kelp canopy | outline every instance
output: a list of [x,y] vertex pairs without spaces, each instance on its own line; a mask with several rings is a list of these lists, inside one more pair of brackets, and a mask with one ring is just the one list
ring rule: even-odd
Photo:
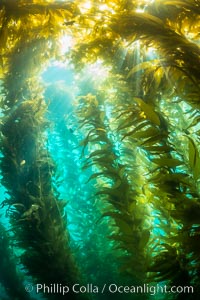
[[[31,294],[25,293],[23,288],[28,280],[35,283],[68,285],[93,283],[99,285],[116,282],[120,284],[143,285],[191,286],[195,289],[193,294],[175,293],[154,295],[156,299],[197,299],[199,294],[200,268],[200,149],[199,144],[200,96],[200,0],[173,1],[163,0],[64,1],[43,0],[0,0],[0,131],[1,152],[0,156],[2,217],[0,247],[0,278],[2,299],[30,299]],[[51,70],[52,66],[61,66],[68,76],[59,82],[55,78],[45,81],[44,70]],[[103,299],[98,295],[70,293],[70,299],[88,298]],[[44,299],[60,299],[59,294],[45,292]],[[131,299],[146,299],[151,295],[125,295]],[[119,293],[115,298],[123,299],[124,295]],[[105,300],[113,295],[105,295]]]

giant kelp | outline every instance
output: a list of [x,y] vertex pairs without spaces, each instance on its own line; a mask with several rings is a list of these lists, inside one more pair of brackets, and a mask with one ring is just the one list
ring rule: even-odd
[[[89,95],[80,97],[80,105],[77,113],[82,127],[87,127],[85,139],[81,143],[84,148],[89,144],[94,150],[90,150],[90,154],[85,161],[83,169],[93,166],[93,172],[88,180],[97,179],[97,185],[98,191],[96,194],[102,197],[103,195],[107,197],[100,200],[104,201],[106,200],[114,207],[109,209],[112,211],[102,213],[105,216],[111,216],[120,230],[118,234],[113,234],[111,238],[122,243],[121,247],[129,253],[129,258],[127,263],[123,267],[127,272],[132,274],[138,279],[142,280],[145,272],[144,255],[143,251],[145,246],[148,241],[149,234],[148,230],[142,230],[143,219],[139,216],[138,211],[141,207],[137,208],[138,204],[136,200],[136,191],[133,186],[130,185],[126,174],[126,167],[119,160],[114,150],[114,146],[107,135],[108,130],[104,123],[105,116],[96,97],[91,95]],[[96,166],[98,170],[94,170]],[[134,266],[133,270],[131,266]]]
[[[106,54],[110,58],[112,52],[114,59],[118,51],[116,44],[116,36],[109,30],[111,28],[123,37],[126,37],[129,47],[136,40],[140,38],[143,46],[154,46],[157,50],[159,55],[158,59],[143,61],[139,65],[135,64],[131,68],[130,63],[131,52],[129,55],[129,65],[126,63],[122,70],[118,71],[128,78],[129,85],[128,87],[131,92],[131,85],[136,77],[140,77],[141,96],[144,98],[139,98],[137,93],[132,89],[133,98],[132,100],[133,104],[129,104],[128,109],[124,109],[124,125],[120,122],[120,128],[125,128],[124,137],[131,137],[132,141],[132,145],[137,141],[136,145],[148,152],[149,160],[159,166],[154,171],[158,173],[157,177],[148,180],[152,185],[157,179],[156,186],[161,190],[153,189],[153,194],[155,198],[153,204],[162,211],[167,205],[165,215],[180,222],[180,216],[175,218],[175,214],[182,210],[180,198],[177,193],[185,191],[186,195],[184,205],[184,209],[186,214],[190,215],[190,210],[188,206],[195,205],[198,210],[198,197],[193,193],[188,191],[192,181],[187,177],[187,171],[182,172],[179,166],[187,164],[187,156],[182,162],[183,157],[176,145],[171,143],[169,133],[170,125],[161,111],[159,105],[160,100],[170,96],[172,100],[177,96],[180,102],[182,99],[191,103],[194,107],[198,106],[199,92],[199,75],[197,69],[199,65],[199,47],[169,26],[168,17],[161,15],[161,17],[147,14],[148,13],[139,13],[132,9],[125,9],[117,15],[110,19],[115,21],[116,27],[109,18],[108,27],[104,29],[108,36],[113,35],[113,40],[114,44],[111,44],[111,38],[109,38],[110,50],[104,46],[105,41],[100,41],[98,36],[91,36],[90,44],[92,49],[97,48],[97,42],[100,46],[100,56],[106,49]],[[190,137],[189,144],[189,165],[193,164],[193,169],[196,175],[198,174],[198,151],[194,141]],[[170,194],[178,200],[179,208],[173,205],[169,199]],[[169,261],[166,271],[170,278],[174,270]],[[166,250],[164,250],[165,255],[161,254],[165,261],[168,260],[166,255],[171,249],[168,245]],[[165,199],[164,203],[156,205],[157,199]],[[175,7],[179,12],[181,3],[174,3]],[[156,4],[147,8],[153,13]],[[86,45],[86,43],[80,46],[81,51]],[[194,15],[194,9],[192,9],[190,14]],[[184,274],[182,267],[179,273]],[[167,179],[163,183],[163,175]],[[191,194],[194,199],[189,201]],[[91,55],[92,51],[88,55],[88,61]],[[117,61],[112,59],[113,63],[117,64]],[[188,274],[183,276],[188,280]],[[162,195],[163,188],[166,196]],[[192,191],[196,185],[194,181]],[[172,210],[171,217],[168,210]],[[194,204],[195,198],[197,199],[196,205]],[[174,15],[176,22],[178,17]],[[131,130],[127,132],[129,125]],[[156,270],[152,266],[150,270]],[[167,20],[165,24],[162,20]],[[187,221],[182,220],[182,224]],[[185,225],[188,231],[188,225]],[[177,264],[174,269],[177,270]],[[174,5],[171,1],[170,5]],[[187,185],[184,189],[183,185]],[[179,244],[179,237],[177,241]]]
[[[44,138],[42,134],[48,123],[42,118],[45,111],[45,105],[42,99],[32,95],[31,100],[25,100],[21,101],[16,99],[15,107],[11,107],[10,95],[4,98],[7,107],[6,114],[8,115],[4,116],[2,130],[2,152],[1,167],[3,175],[3,183],[7,190],[10,197],[3,201],[3,205],[9,205],[8,209],[13,229],[15,233],[17,246],[26,250],[21,256],[21,260],[33,276],[39,280],[47,283],[56,282],[65,282],[71,285],[77,277],[73,275],[76,271],[73,260],[68,251],[68,236],[66,230],[66,222],[64,219],[64,210],[65,202],[56,200],[51,182],[51,178],[54,172],[55,167],[46,149],[42,146],[44,143]],[[71,269],[71,271],[66,274],[66,269]],[[8,77],[9,82],[14,79]],[[37,270],[40,265],[40,271]]]
[[[2,182],[6,188],[9,195],[7,199],[3,201],[3,205],[8,205],[8,210],[16,240],[16,246],[24,250],[20,258],[22,262],[32,276],[38,281],[48,284],[57,282],[71,285],[77,281],[77,270],[71,254],[68,249],[69,245],[69,238],[66,229],[66,221],[64,218],[64,211],[65,201],[60,201],[56,198],[52,184],[52,178],[55,167],[53,162],[44,146],[45,139],[44,132],[49,123],[43,118],[46,111],[46,107],[41,95],[41,90],[37,83],[37,79],[33,75],[34,69],[37,73],[37,65],[34,61],[27,58],[31,55],[38,59],[37,52],[42,60],[44,57],[41,51],[42,46],[48,46],[48,42],[44,38],[41,40],[23,41],[19,40],[13,50],[13,54],[8,63],[8,74],[4,82],[4,94],[2,104],[4,109],[3,114],[1,148],[2,153],[1,164],[1,168],[3,175]],[[23,67],[23,61],[27,61],[26,67]],[[31,85],[35,86],[34,91]]]
[[[70,113],[75,114],[84,138],[77,134],[83,165],[82,172],[89,175],[87,183],[95,182],[93,193],[93,211],[87,214],[95,213],[95,203],[101,201],[101,209],[97,211],[107,223],[114,252],[117,247],[124,251],[118,252],[125,264],[119,263],[120,274],[127,273],[137,282],[159,282],[171,285],[186,285],[193,284],[198,294],[199,270],[199,144],[199,65],[200,60],[199,39],[199,1],[137,1],[75,1],[71,2],[45,1],[17,1],[1,1],[1,28],[0,37],[2,42],[0,50],[2,67],[0,72],[4,87],[1,104],[3,115],[1,129],[2,156],[1,161],[2,181],[10,196],[2,204],[7,205],[17,245],[26,250],[21,256],[21,261],[35,279],[49,283],[53,280],[60,283],[72,282],[79,277],[71,254],[64,212],[65,203],[59,198],[55,188],[57,183],[52,183],[55,177],[55,165],[45,145],[45,130],[51,134],[50,115],[46,114],[48,102],[44,100],[37,76],[50,59],[64,60],[68,59],[78,71],[93,63],[101,61],[103,65],[109,66],[109,71],[104,83],[100,83],[98,89],[88,87],[88,93],[84,94],[84,87],[79,84],[80,95]],[[62,55],[59,50],[60,38],[64,35],[73,37],[73,45],[68,54]],[[41,271],[50,268],[54,276]],[[43,268],[38,272],[38,263],[43,264]],[[47,263],[54,256],[54,263]],[[61,138],[70,139],[67,134]],[[68,145],[62,140],[62,147]],[[103,246],[99,242],[96,249]]]
[[22,275],[17,271],[14,254],[11,249],[10,240],[9,242],[8,234],[5,229],[3,225],[0,225],[1,240],[0,241],[0,258],[1,256],[0,263],[1,275],[0,280],[5,288],[7,293],[12,300],[14,298],[19,299],[23,299],[27,300],[31,297],[27,294],[22,283],[23,281]]

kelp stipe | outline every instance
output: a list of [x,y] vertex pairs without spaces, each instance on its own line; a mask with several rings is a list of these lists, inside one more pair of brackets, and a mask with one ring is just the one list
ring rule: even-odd
[[[186,19],[184,12],[190,7],[188,14],[187,21],[197,17],[199,8],[198,3],[187,3],[184,8],[184,1],[174,5],[174,14],[169,16],[168,5],[172,10],[173,2],[162,2],[158,8],[163,12],[159,15],[156,4],[148,5],[146,9],[151,15],[136,12],[134,8],[130,9],[126,8],[123,12],[113,17],[114,25],[111,20],[107,33],[109,37],[110,50],[104,47],[105,41],[100,41],[97,33],[89,39],[90,50],[97,48],[101,57],[117,66],[116,58],[119,52],[114,39],[113,31],[118,33],[121,37],[126,38],[127,44],[131,47],[136,40],[142,40],[141,47],[150,45],[156,48],[160,56],[155,60],[142,62],[131,67],[131,51],[129,51],[129,60],[122,65],[123,70],[115,68],[122,76],[123,80],[129,82],[127,91],[135,96],[126,111],[126,106],[122,103],[120,107],[125,108],[119,118],[125,121],[120,120],[119,128],[124,130],[124,139],[131,139],[130,143],[135,143],[148,154],[150,166],[155,169],[154,173],[158,177],[149,176],[149,188],[152,202],[154,206],[161,214],[160,219],[164,219],[172,225],[170,232],[164,224],[160,227],[167,233],[161,244],[163,251],[159,259],[169,263],[163,269],[163,280],[167,278],[174,280],[174,270],[178,270],[175,281],[187,283],[192,282],[190,268],[187,264],[188,256],[185,252],[188,241],[182,248],[181,254],[178,255],[180,245],[177,238],[177,243],[175,248],[171,246],[171,240],[175,241],[180,228],[178,222],[186,223],[181,217],[174,217],[178,213],[181,205],[178,194],[178,189],[182,193],[186,189],[188,193],[184,203],[189,207],[195,201],[195,207],[198,209],[198,202],[189,198],[193,197],[198,198],[196,193],[189,192],[183,185],[191,185],[190,181],[185,182],[187,175],[181,171],[181,165],[188,164],[183,159],[178,146],[171,142],[171,128],[162,110],[159,106],[159,101],[168,97],[178,97],[178,101],[188,101],[193,107],[198,107],[199,93],[199,74],[197,69],[199,64],[199,47],[183,36],[183,29]],[[197,176],[198,172],[198,163],[194,162],[194,158],[198,160],[198,150],[192,138],[189,142],[189,163]],[[134,95],[134,91],[131,87],[136,77],[140,77],[140,90]],[[169,22],[177,22],[182,22],[180,28],[169,28]],[[169,198],[169,192],[177,201],[175,208]],[[90,52],[85,58],[89,61],[93,59],[94,52]],[[162,273],[162,262],[157,269]],[[150,266],[149,271],[156,270],[156,267]],[[82,44],[79,50],[83,50],[86,45]],[[166,179],[163,183],[162,174]],[[195,31],[193,25],[189,28]],[[196,115],[196,124],[198,121],[198,115]],[[196,220],[192,220],[195,227]],[[167,261],[176,261],[171,264]],[[127,132],[129,125],[131,130]],[[162,277],[156,278],[161,281]],[[99,49],[96,43],[100,44]]]
[[[84,154],[84,148],[88,147],[89,154],[84,163],[83,168],[92,167],[93,173],[88,181],[96,179],[96,195],[102,202],[111,204],[102,211],[102,217],[111,217],[110,221],[114,220],[115,228],[109,238],[115,241],[118,249],[125,251],[121,253],[123,264],[121,261],[121,272],[132,277],[135,282],[140,283],[144,282],[146,269],[145,260],[145,247],[148,241],[149,233],[147,229],[142,229],[143,219],[139,212],[141,208],[137,206],[136,192],[130,184],[127,178],[126,171],[126,166],[122,165],[118,157],[114,152],[114,146],[107,135],[108,129],[105,124],[105,115],[98,100],[94,95],[89,94],[79,98],[79,105],[77,113],[81,128],[83,128],[86,137],[81,143],[83,146],[83,156]],[[113,227],[112,221],[109,227]]]
[[[8,74],[4,81],[5,90],[4,109],[4,113],[2,129],[2,139],[1,143],[2,149],[1,167],[3,175],[2,182],[7,189],[10,198],[3,203],[9,205],[10,213],[10,219],[15,240],[17,246],[24,250],[20,258],[29,273],[37,283],[42,282],[48,285],[55,283],[71,286],[75,283],[80,281],[75,262],[69,249],[69,237],[66,228],[66,220],[64,212],[65,202],[57,199],[52,184],[51,178],[55,170],[55,166],[48,153],[44,143],[45,139],[44,132],[49,123],[43,118],[46,111],[46,107],[43,99],[39,96],[40,92],[40,88],[34,78],[29,77],[29,65],[26,66],[27,75],[23,69],[24,77],[21,78],[21,70],[22,66],[19,62],[26,58],[27,50],[31,46],[28,42],[27,47],[23,51],[24,45],[19,44],[15,54],[10,62]],[[18,86],[18,93],[14,95],[11,90],[5,87],[13,85],[17,78]],[[58,296],[49,293],[48,297],[53,299]],[[72,299],[76,298],[74,292],[71,296]],[[34,91],[32,92],[31,84],[34,84]],[[31,85],[27,86],[28,81]]]
[[[26,300],[30,300],[31,298],[29,294],[25,291],[23,283],[23,276],[17,271],[17,267],[16,258],[12,250],[11,249],[11,238],[9,238],[8,234],[2,224],[0,224],[0,271],[1,269],[0,276],[0,281],[10,299],[16,300],[19,299]],[[0,296],[3,297],[3,295]]]

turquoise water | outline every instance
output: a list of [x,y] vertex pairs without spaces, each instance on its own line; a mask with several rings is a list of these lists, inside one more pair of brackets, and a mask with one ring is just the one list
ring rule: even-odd
[[[132,149],[127,141],[123,141],[116,129],[115,123],[117,119],[113,119],[113,105],[111,101],[99,104],[101,115],[90,116],[91,125],[87,119],[88,113],[81,101],[88,97],[91,106],[97,107],[95,96],[101,99],[104,84],[103,75],[106,79],[107,69],[98,64],[88,67],[78,75],[69,65],[53,62],[41,75],[41,81],[44,90],[43,95],[47,108],[45,115],[48,125],[43,133],[44,141],[44,153],[51,157],[53,163],[56,168],[52,167],[51,180],[52,190],[58,202],[65,204],[61,217],[66,225],[69,247],[76,265],[80,271],[82,290],[87,289],[86,293],[75,294],[75,299],[80,299],[84,296],[91,300],[112,299],[175,299],[173,295],[165,294],[158,291],[169,281],[160,279],[157,293],[153,292],[157,282],[145,282],[134,274],[125,274],[122,268],[134,270],[134,265],[138,260],[133,257],[132,265],[126,265],[126,261],[141,243],[141,233],[144,246],[149,237],[152,244],[152,257],[156,256],[159,251],[165,253],[164,247],[167,234],[170,235],[171,225],[168,221],[166,215],[162,215],[160,210],[145,204],[142,196],[138,196],[138,202],[142,207],[134,206],[134,190],[127,188],[133,181],[139,191],[145,194],[143,186],[138,186],[138,182],[145,180],[144,175],[136,175],[134,165],[138,167],[148,178],[148,169],[143,166],[155,157],[153,155],[146,158],[146,152],[137,148]],[[11,222],[9,217],[15,215],[19,218],[20,204],[11,206],[4,205],[1,211],[1,223],[4,227],[5,238],[2,238],[0,247],[1,255],[11,268],[12,277],[2,277],[2,286],[0,286],[0,292],[2,300],[17,300],[13,294],[6,291],[7,285],[21,278],[21,299],[39,299],[58,299],[62,298],[61,294],[36,292],[35,288],[37,283],[32,275],[27,273],[27,270],[20,258],[26,248],[17,244],[13,232],[20,224]],[[118,203],[120,198],[126,199],[126,191],[133,201],[130,205],[130,212],[139,220],[135,220],[142,232],[134,231],[138,245],[129,245],[130,234],[129,219],[131,214],[126,214],[127,220],[117,218],[118,208],[123,209],[123,204]],[[114,289],[115,285],[121,288],[135,286],[145,286],[149,290],[144,293],[113,292],[97,293],[96,289],[101,290],[105,283]],[[22,213],[19,221],[36,221],[36,228],[39,232],[41,217],[37,207],[32,206],[27,215]],[[123,194],[112,194],[112,198],[117,202],[107,201],[105,195],[111,189],[117,190],[124,183]],[[96,119],[100,124],[96,131],[102,133],[100,141],[91,129]],[[1,185],[0,194],[2,201],[10,200],[6,188]],[[97,153],[97,162],[102,160],[106,167],[100,168],[91,160],[93,153]],[[32,293],[23,292],[27,285],[33,287]],[[92,134],[92,142],[84,143],[85,139],[90,138],[88,132]],[[103,118],[107,128],[107,134],[101,126]],[[110,97],[117,92],[113,86],[110,90]],[[105,157],[98,154],[101,150],[108,151]],[[86,119],[81,121],[81,113],[86,114]],[[26,163],[25,159],[20,162],[21,169]],[[48,171],[45,166],[44,172],[51,172],[51,164]],[[121,174],[120,180],[113,170]],[[119,242],[124,239],[123,247]],[[125,236],[121,235],[117,225]],[[102,178],[103,172],[108,175]],[[30,148],[27,144],[27,154]],[[155,187],[150,184],[150,189]],[[138,211],[134,215],[134,209]],[[140,268],[136,273],[140,274]],[[103,194],[98,191],[104,190]],[[176,222],[173,226],[177,228]],[[37,268],[41,271],[39,264]],[[53,281],[49,286],[54,285]],[[8,243],[3,243],[8,239]],[[141,257],[137,259],[142,261]]]
[[[81,79],[75,85],[75,76],[73,70],[65,66],[52,64],[42,75],[42,83],[44,87],[44,98],[48,108],[46,115],[46,119],[50,122],[48,128],[45,133],[45,145],[46,149],[52,158],[56,166],[56,171],[51,179],[55,194],[60,201],[66,201],[66,205],[62,216],[67,222],[67,228],[70,238],[69,243],[77,265],[81,271],[84,286],[90,285],[87,295],[91,299],[102,299],[102,295],[91,292],[91,285],[101,287],[105,284],[114,283],[122,284],[129,283],[128,279],[120,277],[118,273],[119,264],[118,261],[121,251],[117,249],[117,244],[108,238],[112,225],[109,217],[102,217],[102,206],[106,212],[107,203],[102,204],[101,199],[96,196],[97,189],[95,180],[89,180],[92,174],[92,168],[83,169],[85,158],[89,156],[89,151],[88,147],[84,148],[84,156],[83,153],[83,147],[79,146],[84,138],[84,132],[79,131],[79,125],[75,109],[76,109],[75,100],[81,94],[81,96],[96,92],[97,85],[93,71],[85,74],[85,78]],[[16,247],[15,241],[10,243],[11,255],[10,259],[17,258],[16,276],[22,276],[23,286],[35,284],[33,279],[27,273],[20,261],[20,257],[24,250]],[[8,235],[12,237],[12,226],[18,226],[9,223],[10,214],[15,213],[15,207],[5,205],[1,211],[1,221]],[[2,300],[15,300],[14,296],[8,296],[3,286],[0,289]],[[34,299],[46,299],[44,295],[38,294],[33,290],[30,295]],[[121,299],[120,295],[105,294],[103,299]],[[0,194],[3,202],[6,198],[6,189],[1,185]],[[1,248],[2,255],[7,249]],[[58,295],[54,298],[61,299]],[[116,152],[118,147],[116,141]],[[22,297],[29,297],[28,292],[27,295]],[[109,115],[109,108],[106,113]],[[116,247],[114,252],[113,247]]]
[[199,99],[200,75],[199,22],[200,0],[177,1],[159,0],[77,0],[25,0],[0,0],[0,300],[57,300],[61,299],[78,300],[147,300],[151,299],[162,300],[199,299],[200,258],[199,254],[200,244],[200,125]]
[[[80,146],[80,141],[84,139],[84,135],[79,128],[77,117],[75,114],[74,99],[80,95],[84,95],[95,91],[95,83],[93,78],[90,78],[91,74],[88,74],[88,80],[85,78],[75,85],[73,70],[68,71],[63,67],[51,67],[42,75],[46,86],[45,99],[50,99],[50,103],[47,117],[54,123],[53,130],[49,130],[47,133],[48,138],[47,147],[57,165],[57,180],[62,183],[58,187],[59,198],[67,200],[66,212],[67,218],[67,227],[69,231],[71,239],[70,243],[86,282],[101,285],[108,282],[114,282],[118,281],[116,257],[113,256],[113,242],[105,236],[109,236],[110,230],[108,227],[109,222],[101,217],[102,213],[102,204],[95,194],[97,191],[94,180],[88,181],[92,173],[92,168],[82,170],[84,160],[89,154],[87,147],[84,151],[84,158],[82,154],[83,149]],[[97,299],[102,297],[94,294],[92,298]]]

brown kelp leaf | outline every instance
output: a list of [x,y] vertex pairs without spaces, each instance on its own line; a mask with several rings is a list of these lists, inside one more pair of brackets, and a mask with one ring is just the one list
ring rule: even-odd
[[150,237],[150,232],[149,230],[145,230],[142,232],[142,236],[139,243],[139,247],[140,249],[144,249],[144,248],[148,242]]
[[153,106],[144,102],[141,98],[134,97],[134,100],[137,102],[141,109],[144,113],[147,119],[148,119],[154,124],[159,126],[160,124],[160,119],[158,115],[155,111]]
[[159,165],[160,166],[164,166],[172,168],[183,164],[183,162],[177,159],[169,158],[156,158],[158,159],[154,159],[151,161]]
[[133,243],[133,237],[132,233],[131,235],[126,235],[122,234],[124,235],[117,234],[113,234],[111,235],[107,238],[112,239],[116,241],[125,242],[123,243],[128,244]]
[[149,148],[149,145],[154,145],[161,141],[163,139],[164,135],[162,134],[157,134],[159,135],[152,136],[148,138],[148,139],[141,143],[141,145],[146,147],[147,145]]
[[124,135],[123,139],[128,136],[131,136],[132,135],[141,129],[145,127],[148,123],[149,122],[145,121],[141,123],[136,127],[132,130],[125,134]]
[[134,138],[148,138],[153,136],[157,136],[159,132],[159,130],[157,128],[151,127],[149,128],[148,128],[144,131],[139,131],[134,134],[133,135]]
[[200,159],[198,150],[192,138],[188,137],[189,141],[189,164],[191,168],[193,171],[193,175],[195,180],[199,178],[200,170]]
[[102,149],[99,149],[92,152],[87,159],[89,159],[95,156],[104,155],[102,156],[107,155],[111,152],[109,150],[110,146],[108,145],[104,145],[106,146],[102,147]]
[[169,146],[165,145],[162,145],[158,146],[149,146],[145,147],[145,149],[151,152],[155,152],[159,154],[159,153],[163,152],[166,153],[170,152],[173,148]]

